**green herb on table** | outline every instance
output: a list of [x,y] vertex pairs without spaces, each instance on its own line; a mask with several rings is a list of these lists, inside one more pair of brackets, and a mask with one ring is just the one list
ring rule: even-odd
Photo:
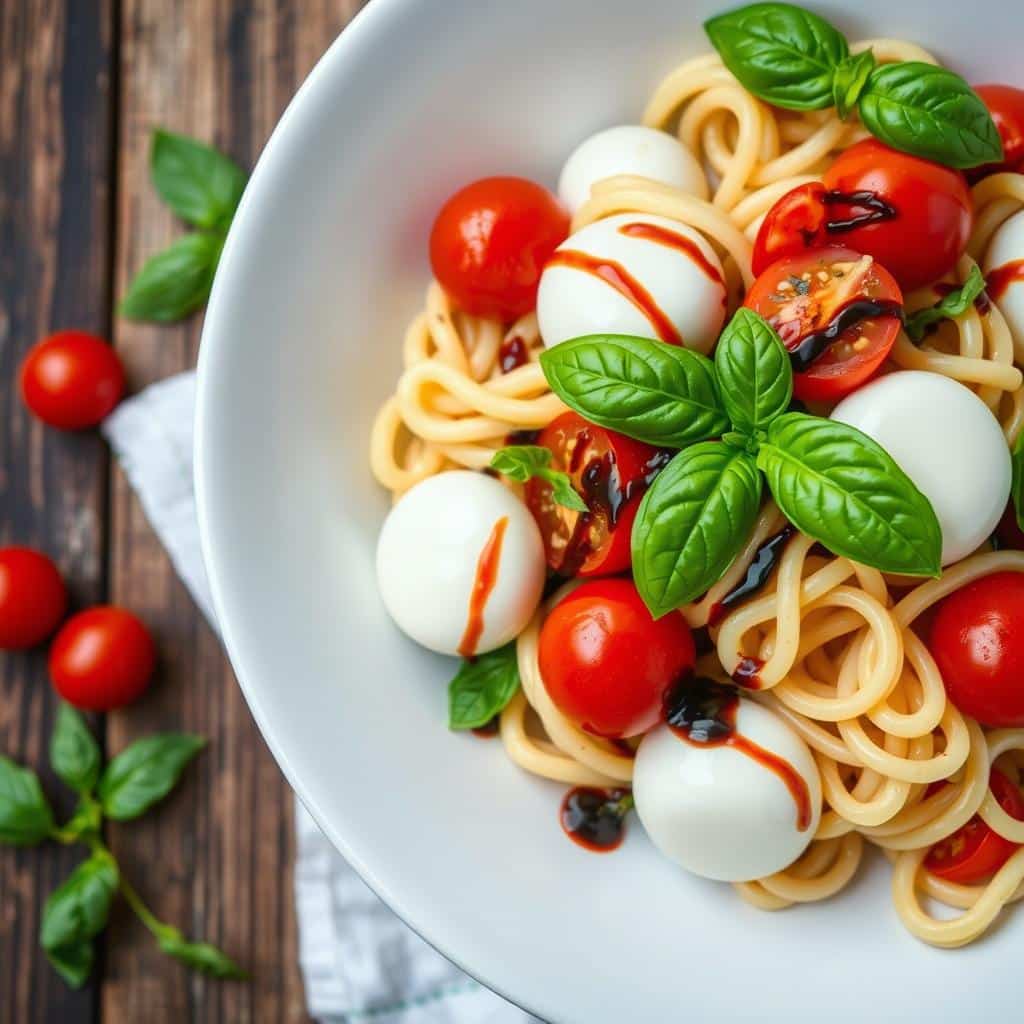
[[155,130],[151,146],[151,173],[154,184],[161,197],[174,213],[199,230],[184,236],[148,260],[130,284],[119,308],[120,314],[131,319],[167,323],[181,320],[204,305],[208,298],[225,239],[246,184],[246,175],[234,162],[211,147],[189,138],[162,130]]
[[57,776],[79,795],[77,808],[65,826],[58,826],[35,773],[0,756],[0,842],[21,846],[36,845],[49,838],[63,844],[83,844],[90,854],[47,899],[43,913],[39,941],[53,967],[71,987],[80,988],[88,979],[95,960],[94,939],[106,928],[113,899],[120,893],[156,939],[162,951],[190,967],[218,978],[242,978],[246,975],[231,959],[209,944],[187,942],[179,930],[155,918],[122,874],[115,858],[102,839],[102,826],[105,818],[123,821],[139,816],[172,791],[186,766],[205,745],[200,737],[178,734],[160,734],[135,742],[104,766],[100,749],[79,713],[64,703],[58,713],[50,746],[50,762]]
[[705,24],[707,34],[729,70],[748,91],[771,104],[788,109],[812,110],[836,107],[841,118],[856,110],[866,129],[888,146],[955,168],[967,168],[1002,160],[1002,142],[986,106],[961,77],[946,69],[921,62],[899,62],[876,66],[871,51],[851,56],[846,39],[828,21],[800,7],[783,3],[756,3],[709,19]]
[[974,266],[965,282],[957,289],[949,293],[933,306],[923,308],[907,315],[904,326],[907,334],[914,342],[922,341],[929,328],[945,319],[952,319],[966,312],[985,289],[985,279],[978,267]]

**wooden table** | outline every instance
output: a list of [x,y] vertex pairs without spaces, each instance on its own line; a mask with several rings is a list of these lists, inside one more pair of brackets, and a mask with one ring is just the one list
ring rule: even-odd
[[[136,707],[93,721],[109,753],[154,730],[181,729],[206,735],[211,743],[174,796],[143,820],[108,830],[108,839],[127,873],[159,916],[223,947],[253,973],[248,983],[218,983],[187,972],[164,956],[123,906],[116,908],[92,985],[74,993],[56,976],[37,946],[42,901],[82,856],[78,849],[0,850],[0,1022],[76,1022],[305,1021],[291,883],[293,853],[291,794],[251,721],[219,644],[184,591],[117,466],[96,434],[66,435],[45,428],[25,413],[15,386],[18,362],[30,344],[60,327],[79,327],[112,338],[126,364],[133,390],[195,364],[202,317],[176,327],[139,326],[113,316],[114,304],[143,260],[182,232],[148,183],[148,144],[153,126],[163,126],[213,142],[250,168],[297,85],[357,8],[360,0],[0,0],[0,480],[0,541],[31,544],[50,552],[67,576],[76,606],[110,600],[141,614],[158,638],[162,664],[152,690]],[[0,752],[37,768],[51,797],[61,793],[45,764],[55,704],[42,653],[0,656]]]

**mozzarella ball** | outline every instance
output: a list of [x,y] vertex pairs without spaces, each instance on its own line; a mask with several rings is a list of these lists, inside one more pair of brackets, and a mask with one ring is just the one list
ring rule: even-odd
[[644,214],[619,214],[591,224],[571,236],[556,250],[541,276],[536,310],[541,334],[547,348],[580,336],[601,333],[639,336],[679,344],[704,353],[713,348],[726,314],[726,289],[721,264],[710,244],[694,229],[667,218]]
[[709,879],[734,882],[755,880],[786,868],[803,853],[816,832],[820,818],[822,798],[820,777],[812,756],[803,740],[778,716],[750,700],[740,698],[735,717],[735,734],[788,765],[805,785],[803,792],[809,800],[810,820],[800,821],[801,806],[783,777],[766,764],[763,758],[751,756],[740,743],[701,744],[683,739],[665,724],[645,735],[636,754],[633,785],[636,813],[659,852],[689,871]]
[[524,504],[496,479],[472,471],[451,471],[426,479],[409,490],[393,508],[382,526],[377,549],[378,587],[385,606],[399,628],[422,645],[441,654],[470,656],[496,649],[514,639],[529,622],[541,598],[546,568],[544,549],[538,527]]
[[989,284],[990,296],[1006,319],[1011,331],[1019,344],[1024,344],[1024,209],[1003,223],[993,236],[985,257],[984,268]]
[[708,187],[705,175],[695,156],[672,135],[640,125],[620,125],[599,132],[583,141],[572,153],[564,165],[558,184],[558,194],[563,204],[573,213],[588,200],[593,183],[619,175],[636,175],[674,187],[703,199],[708,199]]
[[991,534],[1004,511],[1010,491],[1011,465],[1009,449],[999,424],[986,405],[969,388],[943,375],[922,371],[904,371],[885,375],[850,395],[835,407],[831,418],[858,428],[885,449],[932,504],[943,534],[942,565],[958,561],[977,549]]

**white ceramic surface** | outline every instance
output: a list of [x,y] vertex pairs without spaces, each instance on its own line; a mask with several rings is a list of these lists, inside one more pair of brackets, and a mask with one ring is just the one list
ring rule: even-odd
[[[678,61],[707,48],[699,25],[723,0],[373,0],[315,69],[282,121],[253,175],[226,247],[207,317],[200,362],[197,482],[207,565],[227,647],[255,717],[289,779],[326,832],[369,882],[409,923],[477,977],[546,1018],[560,1022],[706,1020],[833,1021],[1010,1019],[1017,1005],[1024,915],[1018,911],[983,942],[959,952],[941,952],[921,945],[903,930],[890,907],[887,868],[876,860],[838,900],[766,915],[741,903],[728,887],[688,877],[656,853],[638,826],[615,856],[591,856],[563,838],[555,816],[562,788],[522,774],[496,744],[447,734],[444,685],[454,664],[415,647],[388,622],[374,586],[374,541],[389,503],[369,477],[365,454],[371,419],[399,370],[401,331],[427,284],[426,238],[433,213],[452,188],[483,174],[520,172],[554,185],[561,162],[579,141],[599,128],[637,118],[650,88]],[[826,0],[815,4],[855,36],[902,35],[930,47],[976,80],[1024,80],[1019,60],[1022,20],[1018,0],[976,0],[969,7],[922,0],[860,0],[855,6]]]

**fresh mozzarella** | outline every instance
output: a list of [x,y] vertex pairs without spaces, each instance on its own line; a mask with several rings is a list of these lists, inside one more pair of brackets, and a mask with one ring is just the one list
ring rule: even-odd
[[990,294],[1007,321],[1018,343],[1024,345],[1024,209],[1004,222],[994,235],[987,251],[984,264],[985,273],[990,283]]
[[539,327],[546,346],[551,347],[569,339],[596,333],[633,335],[684,344],[700,352],[709,352],[721,330],[726,310],[726,291],[721,264],[710,244],[695,230],[671,219],[645,214],[622,214],[592,223],[567,239],[554,254],[541,277],[537,306]]
[[562,203],[573,213],[589,198],[591,188],[596,182],[619,175],[641,176],[679,189],[703,199],[709,197],[706,176],[695,156],[674,137],[666,133],[640,125],[621,125],[601,131],[582,142],[569,157],[560,175],[558,191]]
[[784,778],[738,744],[701,744],[683,739],[665,724],[646,734],[636,754],[633,783],[636,812],[653,843],[665,856],[697,875],[723,881],[750,881],[784,869],[804,852],[819,825],[822,799],[820,777],[809,749],[795,732],[775,714],[747,699],[740,699],[735,718],[735,735],[753,743],[791,768],[803,781],[810,808],[810,821],[799,822],[800,808]]
[[[378,585],[384,604],[397,625],[416,642],[442,654],[479,654],[500,647],[514,638],[528,623],[539,603],[545,579],[545,556],[540,532],[526,506],[498,481],[483,474],[467,471],[451,471],[426,479],[407,492],[389,514],[381,530],[377,550]],[[482,627],[477,642],[465,646],[474,620]],[[475,603],[479,618],[471,610]]]
[[942,558],[943,566],[963,558],[979,547],[993,531],[1007,503],[1011,481],[1011,462],[1007,444],[999,424],[985,404],[964,385],[938,374],[922,371],[905,371],[886,375],[845,398],[833,411],[832,418],[861,430],[885,449],[932,504],[943,533]]

